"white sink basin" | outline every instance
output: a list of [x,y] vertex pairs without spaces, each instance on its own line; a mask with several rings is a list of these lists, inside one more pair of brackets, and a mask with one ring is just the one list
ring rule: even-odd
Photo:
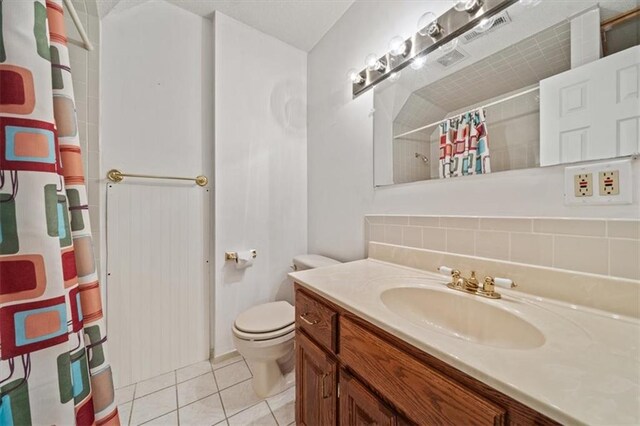
[[544,335],[534,326],[508,310],[490,304],[476,296],[458,293],[453,290],[443,291],[424,288],[406,287],[388,289],[379,296],[386,307],[396,314],[413,323],[466,340],[489,346],[512,349],[531,349],[541,346],[545,341]]

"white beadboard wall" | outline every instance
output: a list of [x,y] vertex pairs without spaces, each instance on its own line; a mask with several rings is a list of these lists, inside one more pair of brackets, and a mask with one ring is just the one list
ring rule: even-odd
[[[123,1],[102,20],[101,69],[101,184],[104,198],[107,181],[104,177],[109,169],[116,168],[125,172],[194,177],[203,174],[213,179],[213,22],[164,1],[147,1],[131,7]],[[152,298],[123,299],[122,304],[109,295],[109,333],[116,383],[120,385],[148,376],[151,369],[168,371],[178,366],[167,367],[167,356],[179,365],[209,358],[209,331],[212,321],[207,317],[206,322],[182,321],[182,316],[188,319],[200,309],[198,304],[208,300],[193,294],[181,294],[176,300],[176,311],[164,310],[158,326],[144,328],[136,335],[126,329],[136,321],[130,316],[142,309],[157,315],[159,311],[150,306]],[[148,247],[158,262],[147,261],[148,273],[154,276],[163,272],[169,274],[165,249],[169,245],[173,251],[189,250],[190,240],[164,241],[154,234],[149,236],[160,240],[141,241],[149,245],[136,248],[135,241],[140,235],[119,230],[121,215],[112,214],[101,223],[109,228],[109,253],[120,253],[112,244],[119,244],[134,251]],[[159,215],[147,209],[148,222],[162,219],[164,224],[177,227],[187,214],[194,218],[205,217],[205,221],[197,220],[198,228],[188,231],[209,243],[210,236],[213,196],[208,192],[208,203],[199,205],[197,212],[169,209]],[[159,197],[182,197],[186,194],[180,191],[212,191],[211,186],[203,190],[189,184],[178,191],[173,181],[160,180],[156,181],[127,178],[121,185],[144,184],[148,191],[141,195],[153,201],[152,193]],[[159,361],[146,359],[144,363],[124,365],[122,360],[129,348],[129,339],[136,341],[141,338],[149,339],[151,356]],[[179,328],[186,338],[194,338],[192,333],[204,332],[207,338],[205,351],[184,341],[166,341],[166,334]],[[171,258],[171,263],[181,271],[198,267],[203,260],[199,254],[197,259],[178,256]],[[199,272],[188,285],[205,286],[210,298],[207,306],[213,305],[213,279]],[[112,274],[127,274],[126,265],[114,265],[112,256],[108,269]],[[113,291],[139,285],[131,276]],[[105,280],[108,293],[116,283],[112,280]],[[184,281],[172,283],[179,288],[190,288]],[[132,204],[132,213],[139,214],[139,206]],[[123,321],[122,329],[113,321]],[[173,212],[174,218],[166,217],[167,212]],[[141,321],[152,321],[148,314]]]
[[207,253],[208,241],[202,231],[206,227],[203,210],[210,197],[205,189],[187,184],[140,184],[123,183],[107,185],[107,323],[109,335],[109,349],[114,367],[114,380],[116,387],[125,386],[206,359],[209,352],[209,295]]

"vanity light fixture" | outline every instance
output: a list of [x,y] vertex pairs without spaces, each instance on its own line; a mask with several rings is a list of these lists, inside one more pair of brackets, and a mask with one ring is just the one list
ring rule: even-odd
[[[511,5],[519,1],[525,4],[537,4],[541,0],[457,0],[455,5],[439,17],[432,12],[423,13],[418,22],[418,31],[405,40],[398,36],[392,38],[389,43],[389,50],[386,54],[379,57],[373,54],[368,55],[365,60],[366,68],[359,71],[349,70],[348,77],[352,84],[352,93],[354,98],[375,86],[387,78],[398,78],[397,73],[407,66],[418,69],[425,65],[427,55],[434,51],[439,50],[439,55],[450,53],[457,47],[458,43],[457,37],[471,30],[482,32],[484,28],[491,29],[493,22],[490,18],[499,13]],[[459,13],[463,11],[468,13]]]
[[425,64],[427,59],[427,56],[420,56],[415,58],[413,58],[415,59],[411,62],[410,67],[415,70],[418,70],[422,68]]
[[454,5],[455,10],[460,12],[465,11],[471,14],[479,10],[483,5],[483,0],[458,0]]
[[400,36],[395,36],[390,40],[389,44],[389,48],[390,54],[394,56],[398,56],[405,55],[408,49],[407,50],[408,45],[406,41]]
[[352,68],[347,72],[347,77],[352,83],[362,85],[365,81],[365,80],[356,69]]
[[428,36],[434,38],[438,36],[442,33],[442,27],[438,24],[437,20],[437,16],[432,12],[425,12],[419,19],[417,25],[418,29],[418,33],[423,36]]
[[485,32],[491,28],[492,28],[495,22],[495,17],[491,17],[489,18],[483,18],[480,22],[475,28],[476,31],[481,33]]
[[365,64],[367,68],[368,71],[378,71],[383,72],[386,68],[386,63],[378,58],[376,54],[372,53],[371,53],[365,57]]

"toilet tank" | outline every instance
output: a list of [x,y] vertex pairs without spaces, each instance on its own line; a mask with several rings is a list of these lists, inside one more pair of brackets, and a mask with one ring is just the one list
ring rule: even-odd
[[311,269],[338,264],[342,262],[323,256],[312,254],[303,254],[305,255],[300,255],[293,258],[293,269],[296,271]]

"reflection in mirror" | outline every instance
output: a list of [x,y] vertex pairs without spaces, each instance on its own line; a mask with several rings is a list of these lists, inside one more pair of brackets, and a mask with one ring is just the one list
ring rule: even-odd
[[[397,82],[386,81],[377,86],[374,93],[374,169],[376,186],[537,167],[541,165],[541,103],[549,118],[548,105],[558,103],[557,93],[541,101],[540,82],[562,73],[572,79],[571,72],[583,65],[598,61],[601,55],[600,23],[638,7],[636,1],[602,1],[599,8],[595,1],[543,2],[532,8],[517,3],[494,17],[492,21],[462,35],[449,51],[441,49],[430,54],[423,66],[406,67]],[[626,46],[637,46],[640,33],[627,30]],[[573,161],[589,159],[583,156]],[[640,49],[637,55],[640,64]]]

